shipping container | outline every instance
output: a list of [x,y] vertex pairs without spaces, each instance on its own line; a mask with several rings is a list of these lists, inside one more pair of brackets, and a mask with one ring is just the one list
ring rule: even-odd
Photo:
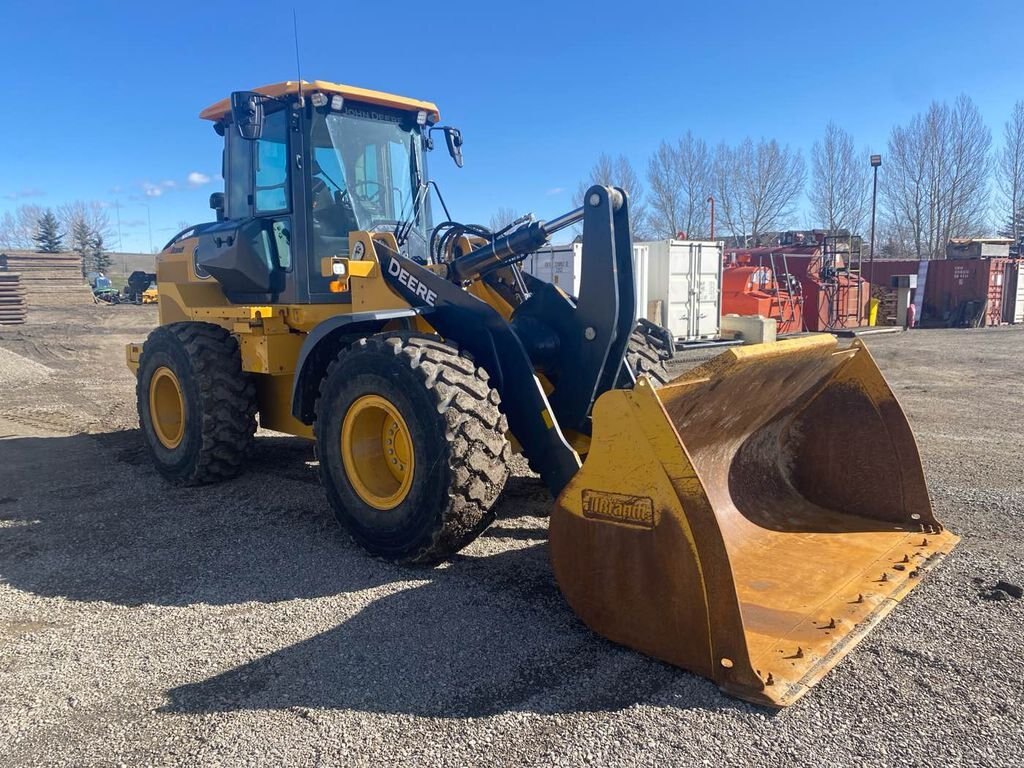
[[1024,323],[1024,271],[1021,260],[1015,259],[1007,263],[1004,296],[1004,321],[1008,323]]
[[925,282],[922,311],[920,317],[921,325],[935,327],[972,327],[998,325],[1003,322],[1003,290],[1009,260],[1001,258],[933,260],[928,263]]
[[1009,238],[971,238],[963,239],[953,238],[946,245],[946,259],[953,259],[1005,258],[1009,257],[1013,240]]
[[530,255],[522,262],[522,269],[532,275],[556,286],[573,296],[579,295],[580,270],[582,254],[582,244],[578,242],[558,245],[549,245]]
[[676,339],[684,342],[717,339],[720,331],[722,266],[723,243],[710,241],[659,240],[637,244],[647,249],[647,296],[649,303],[655,306],[660,302],[661,317],[653,320],[668,329]]
[[[554,285],[572,296],[579,296],[583,247],[580,242],[557,245],[549,245],[530,255],[522,262],[522,268],[527,273]],[[647,317],[648,303],[648,248],[641,243],[633,246],[633,258],[636,292],[636,309],[633,318]]]

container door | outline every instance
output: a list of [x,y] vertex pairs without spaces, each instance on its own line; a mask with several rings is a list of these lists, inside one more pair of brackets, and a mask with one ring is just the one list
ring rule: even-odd
[[1019,262],[1014,265],[1016,272],[1016,284],[1015,299],[1013,313],[1013,323],[1024,323],[1024,270],[1021,269],[1021,263]]
[[691,323],[691,310],[693,289],[689,248],[673,243],[669,245],[669,271],[668,300],[666,310],[666,317],[669,330],[675,337],[689,340],[693,340],[693,331]]
[[718,336],[720,325],[722,257],[718,244],[700,243],[696,247],[697,251],[699,282],[698,291],[696,296],[698,307],[695,330],[698,337],[704,339],[714,338]]
[[1003,264],[995,259],[988,260],[990,267],[987,271],[989,284],[987,296],[986,325],[991,326],[1000,325],[1002,321],[1002,309],[1004,274]]
[[649,247],[645,245],[633,245],[633,261],[636,301],[635,320],[648,317],[648,287]]
[[581,275],[582,259],[582,243],[573,243],[568,254],[569,260],[568,267],[571,274],[566,278],[573,287],[571,292],[573,296],[579,296]]

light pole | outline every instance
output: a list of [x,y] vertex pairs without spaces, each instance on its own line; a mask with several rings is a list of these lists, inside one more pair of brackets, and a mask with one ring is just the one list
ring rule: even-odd
[[715,241],[715,200],[713,195],[707,198],[707,202],[710,203],[710,240]]
[[120,215],[120,205],[119,200],[115,200],[114,208],[115,206],[116,215],[118,242],[118,250],[122,253],[123,259],[123,270],[126,277],[127,277],[127,258],[124,251],[122,240],[122,233]]
[[143,200],[139,200],[138,204],[147,208],[147,213],[148,236],[149,240],[149,253],[154,253],[153,247],[152,230],[151,213],[150,204]]
[[873,182],[870,241],[869,262],[869,270],[868,283],[873,286],[873,272],[875,237],[876,207],[877,191],[877,180],[878,168],[881,166],[882,160],[881,154],[870,155],[870,163],[873,169]]

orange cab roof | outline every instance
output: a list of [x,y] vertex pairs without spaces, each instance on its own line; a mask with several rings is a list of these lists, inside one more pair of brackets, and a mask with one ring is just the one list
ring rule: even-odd
[[[319,92],[342,95],[345,99],[412,111],[428,111],[429,120],[436,123],[440,118],[438,109],[434,103],[363,88],[319,80],[310,82],[301,81],[302,90],[304,94]],[[259,93],[274,97],[297,93],[299,89],[299,81],[288,81],[279,83],[266,85],[252,89]],[[200,114],[200,118],[215,121],[220,120],[230,113],[230,100],[225,98],[204,109]]]

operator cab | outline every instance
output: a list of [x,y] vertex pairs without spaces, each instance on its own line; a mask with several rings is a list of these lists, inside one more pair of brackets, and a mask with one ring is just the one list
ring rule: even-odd
[[330,291],[331,277],[322,276],[322,259],[349,255],[349,234],[354,231],[396,232],[403,255],[426,264],[431,220],[424,151],[432,148],[431,130],[443,130],[453,159],[461,166],[461,133],[450,127],[434,127],[440,115],[432,103],[321,81],[284,83],[236,93],[201,112],[225,139],[223,170],[225,191],[211,196],[211,207],[217,211],[217,221],[184,232],[200,238],[193,260],[196,277],[217,279],[227,297],[234,303],[348,303],[349,294]]

